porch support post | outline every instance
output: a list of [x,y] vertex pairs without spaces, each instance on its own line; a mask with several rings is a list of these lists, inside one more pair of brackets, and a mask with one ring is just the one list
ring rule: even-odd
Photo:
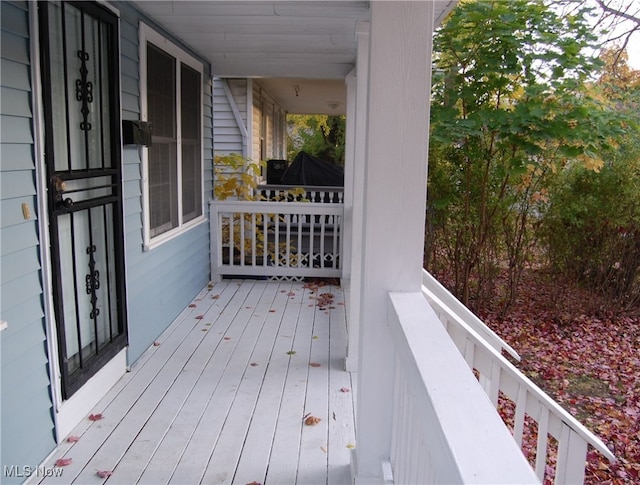
[[368,22],[360,22],[357,27],[357,59],[355,77],[347,86],[348,105],[353,102],[353,142],[351,146],[347,145],[347,149],[351,149],[353,160],[353,172],[350,185],[351,198],[350,203],[351,207],[349,213],[350,224],[345,226],[350,233],[351,256],[350,254],[349,286],[348,319],[348,337],[345,369],[350,372],[356,371],[358,364],[359,330],[361,324],[360,311],[362,287],[362,262],[364,198],[366,147],[368,97],[369,43],[369,30],[370,26]]
[[431,57],[434,3],[425,1],[371,2],[370,41],[366,125],[366,146],[362,252],[362,286],[360,312],[360,333],[355,484],[383,483],[382,465],[390,458],[394,363],[391,333],[387,323],[389,292],[419,292],[421,288],[421,271],[423,258],[428,142]]

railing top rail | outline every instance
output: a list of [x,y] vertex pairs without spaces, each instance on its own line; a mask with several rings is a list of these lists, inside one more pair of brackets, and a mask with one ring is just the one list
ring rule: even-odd
[[[423,269],[423,290],[428,298],[433,300],[439,306],[452,318],[457,322],[465,321],[482,333],[485,340],[495,348],[504,350],[516,360],[520,362],[521,358],[517,351],[483,322],[472,312],[465,306],[438,281],[429,273]],[[455,305],[455,311],[450,306]]]
[[256,187],[257,190],[293,190],[299,188],[301,188],[307,191],[339,192],[344,192],[344,187],[336,186],[325,186],[303,185],[293,185],[271,184],[261,184]]
[[335,203],[295,202],[280,203],[276,201],[256,201],[212,200],[210,203],[211,208],[217,212],[244,212],[260,214],[289,214],[312,215],[341,215],[345,212],[343,204]]
[[498,363],[502,370],[506,372],[512,377],[516,379],[537,399],[563,422],[586,441],[605,456],[611,462],[615,462],[616,458],[606,445],[601,440],[554,400],[543,391],[532,381],[503,356],[499,351],[492,346],[486,344],[486,341],[472,328],[465,322],[461,319],[460,323],[465,329],[469,337],[475,344],[489,352],[493,360]]

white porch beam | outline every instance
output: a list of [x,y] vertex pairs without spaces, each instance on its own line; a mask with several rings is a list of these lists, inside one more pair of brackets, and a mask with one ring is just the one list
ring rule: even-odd
[[355,483],[379,483],[383,480],[381,464],[389,459],[390,453],[393,380],[392,337],[387,324],[388,292],[420,292],[423,250],[428,144],[430,73],[434,6],[432,2],[382,2],[372,2],[369,39],[368,104],[366,115],[366,158],[357,162],[365,164],[362,243],[361,250],[362,276],[360,314],[359,381]]

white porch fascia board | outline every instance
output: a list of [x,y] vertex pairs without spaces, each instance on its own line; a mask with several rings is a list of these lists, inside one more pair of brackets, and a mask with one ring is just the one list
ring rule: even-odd
[[423,249],[428,147],[429,99],[434,4],[430,2],[372,2],[369,41],[369,61],[367,81],[366,150],[364,169],[362,248],[361,254],[360,329],[357,425],[358,435],[356,483],[382,483],[382,464],[390,455],[394,357],[391,347],[392,336],[386,320],[389,292],[420,292]]

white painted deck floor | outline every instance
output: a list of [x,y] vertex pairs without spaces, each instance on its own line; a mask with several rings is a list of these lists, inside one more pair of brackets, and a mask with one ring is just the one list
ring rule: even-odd
[[[354,405],[355,381],[344,369],[346,334],[344,293],[338,286],[316,287],[302,283],[232,280],[208,286],[91,412],[103,416],[95,422],[86,418],[72,433],[79,441],[62,443],[45,466],[52,466],[59,458],[71,458],[61,477],[44,479],[43,483],[174,484],[350,484],[350,449],[355,446]],[[317,425],[306,425],[303,418],[308,414],[321,419]],[[110,473],[107,478],[100,478],[98,471]]]

